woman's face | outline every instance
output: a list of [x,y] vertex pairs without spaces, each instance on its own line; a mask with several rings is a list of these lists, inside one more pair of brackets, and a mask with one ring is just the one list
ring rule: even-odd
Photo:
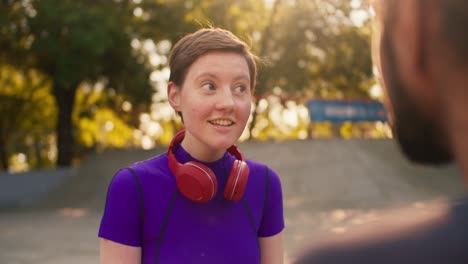
[[182,113],[186,132],[182,145],[191,155],[204,161],[210,161],[220,158],[229,147],[236,142],[244,130],[250,114],[251,106],[251,93],[249,69],[246,60],[242,55],[232,52],[210,52],[198,58],[189,68],[182,87],[177,87],[174,83],[170,83],[168,89],[169,101],[174,109]]

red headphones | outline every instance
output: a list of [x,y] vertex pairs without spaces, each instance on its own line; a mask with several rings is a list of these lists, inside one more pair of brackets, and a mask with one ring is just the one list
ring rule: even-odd
[[[175,135],[170,144],[167,152],[169,169],[175,177],[178,189],[184,196],[193,201],[200,203],[208,202],[210,200],[217,194],[217,180],[215,175],[210,168],[201,163],[192,161],[182,164],[178,162],[173,153],[173,147],[177,144],[181,143],[185,135],[185,130],[182,130]],[[232,145],[227,151],[237,158],[234,162],[229,175],[224,192],[224,196],[227,200],[236,201],[240,200],[243,196],[249,175],[249,169],[247,164],[244,160],[243,154],[239,151],[235,145]]]

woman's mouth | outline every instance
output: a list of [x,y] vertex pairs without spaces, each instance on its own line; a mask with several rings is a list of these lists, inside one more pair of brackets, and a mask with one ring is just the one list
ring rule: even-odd
[[224,119],[215,119],[217,120],[212,120],[208,122],[211,124],[221,126],[230,126],[234,124],[234,122],[230,120]]

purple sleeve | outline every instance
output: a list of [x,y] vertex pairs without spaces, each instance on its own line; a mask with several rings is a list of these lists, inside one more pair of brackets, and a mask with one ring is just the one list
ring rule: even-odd
[[281,184],[279,176],[272,170],[268,167],[268,174],[269,180],[268,187],[267,191],[264,211],[263,216],[258,233],[258,237],[266,237],[275,235],[279,233],[285,228],[283,210],[282,191]]
[[140,239],[140,202],[137,184],[133,176],[130,171],[123,169],[118,172],[113,178],[108,188],[107,197],[104,213],[101,222],[98,236],[112,241],[130,246],[141,246]]

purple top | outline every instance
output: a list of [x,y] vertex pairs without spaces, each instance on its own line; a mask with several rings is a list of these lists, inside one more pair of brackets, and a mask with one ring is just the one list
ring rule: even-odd
[[[130,166],[136,173],[141,186],[143,205],[143,222],[141,218],[140,194],[138,184],[133,175],[128,169],[122,169],[114,177],[109,186],[106,204],[99,231],[99,237],[130,246],[142,247],[142,263],[178,264],[183,263],[253,263],[260,263],[260,252],[257,237],[266,237],[275,235],[281,232],[284,226],[281,184],[278,175],[271,169],[260,163],[248,160],[250,174],[243,198],[237,202],[228,201],[223,196],[225,184],[235,157],[226,152],[222,159],[209,163],[204,163],[215,173],[218,183],[218,192],[212,200],[203,204],[194,203],[177,191],[175,178],[169,170],[167,153],[134,164]],[[180,145],[173,150],[177,160],[182,163],[189,161],[199,161],[193,158]]]

